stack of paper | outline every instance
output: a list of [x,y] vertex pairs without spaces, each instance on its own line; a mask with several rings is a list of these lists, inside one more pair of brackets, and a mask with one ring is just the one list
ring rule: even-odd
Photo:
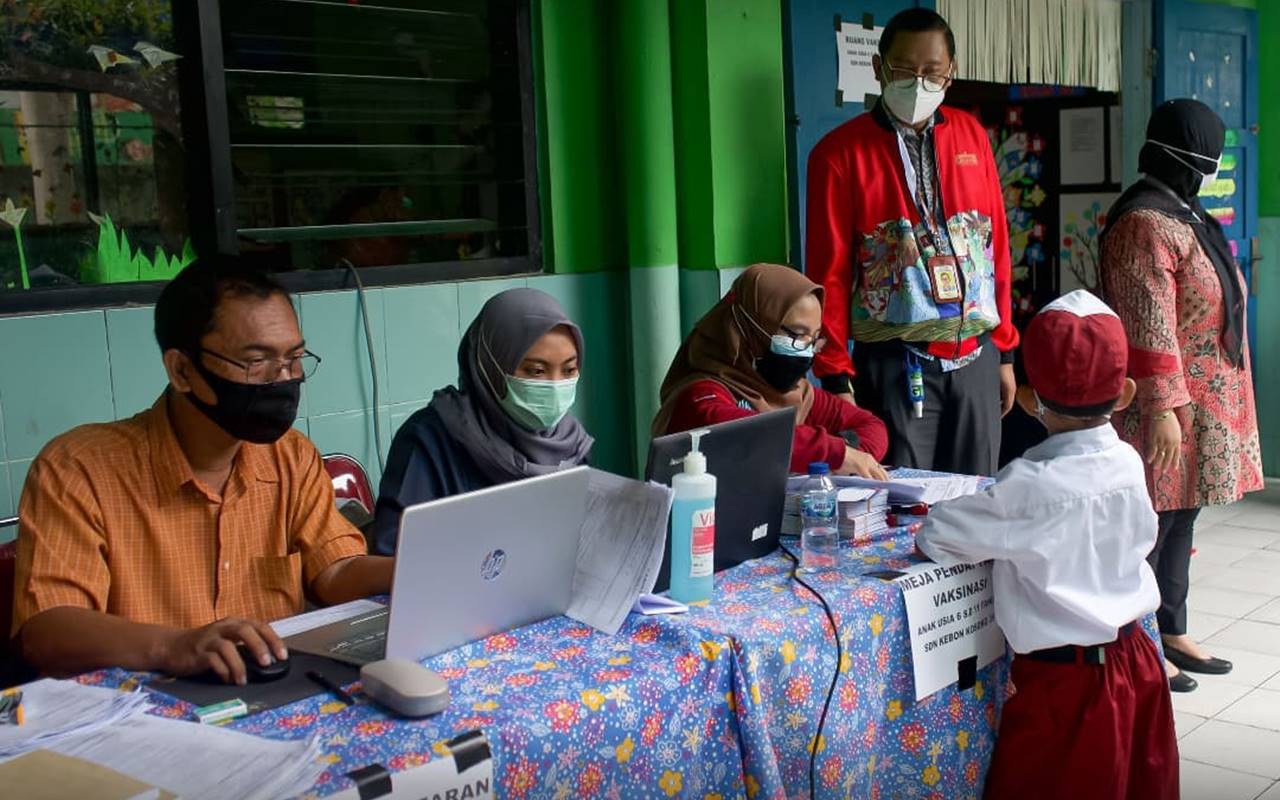
[[148,696],[139,691],[123,692],[112,689],[82,685],[73,681],[43,679],[22,686],[25,724],[0,726],[0,761],[37,749],[50,747],[67,738],[103,728],[141,714],[150,706]]
[[319,759],[320,739],[281,741],[265,739],[219,727],[140,714],[103,729],[65,739],[50,747],[55,751],[110,768],[122,774],[173,793],[186,800],[222,800],[227,797],[254,800],[296,796],[310,789],[325,769]]
[[862,543],[870,541],[873,535],[889,529],[887,518],[889,504],[887,491],[861,488],[844,488],[838,492],[838,505],[839,527],[841,539]]

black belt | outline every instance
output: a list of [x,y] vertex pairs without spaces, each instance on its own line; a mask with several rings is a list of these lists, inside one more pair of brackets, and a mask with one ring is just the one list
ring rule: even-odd
[[1040,650],[1018,655],[1019,658],[1026,658],[1043,662],[1098,665],[1103,665],[1105,661],[1105,651],[1108,646],[1129,637],[1139,630],[1137,621],[1124,625],[1119,629],[1117,639],[1111,642],[1088,646],[1068,645]]

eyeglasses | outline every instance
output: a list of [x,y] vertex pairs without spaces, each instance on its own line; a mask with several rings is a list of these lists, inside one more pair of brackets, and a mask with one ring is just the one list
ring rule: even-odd
[[811,344],[816,352],[821,352],[828,341],[821,334],[799,333],[784,326],[780,328],[780,335],[786,336],[790,338],[793,349],[798,351],[808,348]]
[[321,362],[321,358],[308,350],[299,355],[280,359],[260,357],[241,362],[205,348],[200,348],[201,353],[211,356],[245,371],[244,384],[268,384],[276,381],[282,372],[287,372],[289,379],[307,379],[313,376]]
[[919,78],[925,92],[936,93],[944,91],[953,81],[950,71],[944,72],[937,72],[919,73],[911,69],[893,66],[885,61],[884,66],[887,70],[886,80],[894,87],[904,89],[911,87]]

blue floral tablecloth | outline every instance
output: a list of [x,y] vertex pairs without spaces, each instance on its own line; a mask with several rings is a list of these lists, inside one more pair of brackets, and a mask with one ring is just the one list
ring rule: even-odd
[[[831,629],[818,602],[789,578],[791,563],[779,552],[718,574],[714,601],[681,616],[630,617],[620,632],[611,638],[563,616],[489,638],[424,662],[449,680],[453,700],[445,713],[419,722],[393,719],[365,701],[349,708],[322,695],[233,722],[231,728],[271,738],[320,737],[327,768],[311,792],[317,798],[350,785],[346,773],[375,762],[397,771],[435,759],[445,741],[466,730],[482,728],[491,742],[498,796],[509,798],[807,798],[810,748],[818,747],[816,787],[821,798],[979,798],[1007,682],[1007,661],[1000,660],[979,672],[977,685],[964,692],[948,689],[915,703],[904,603],[896,587],[862,573],[906,566],[912,559],[912,536],[900,529],[856,548],[845,545],[840,569],[810,577],[832,606],[845,652],[824,735],[815,742],[817,720],[836,665]],[[84,682],[130,686],[142,677],[111,669],[81,677]],[[156,715],[189,716],[190,706],[157,694]]]

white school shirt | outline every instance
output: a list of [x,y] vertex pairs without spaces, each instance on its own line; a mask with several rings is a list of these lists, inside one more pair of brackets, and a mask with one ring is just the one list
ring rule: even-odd
[[1147,489],[1142,458],[1129,444],[1122,442],[1110,424],[1054,435],[1005,467],[987,491],[933,506],[916,540],[921,551],[939,565],[992,561],[996,620],[1017,654],[1071,644],[1088,646],[1116,640],[1119,627],[1140,618],[1160,605],[1159,590],[1146,558],[1154,546],[1158,523]]

